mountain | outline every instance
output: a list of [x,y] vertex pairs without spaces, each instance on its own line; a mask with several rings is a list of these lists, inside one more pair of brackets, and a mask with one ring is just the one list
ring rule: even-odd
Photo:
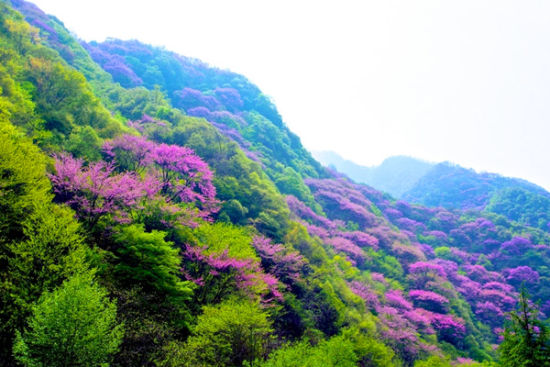
[[522,179],[505,177],[497,174],[483,172],[479,173],[472,169],[468,169],[448,162],[434,164],[408,157],[401,156],[389,157],[378,166],[372,167],[364,167],[344,159],[332,152],[314,152],[314,156],[323,164],[345,174],[357,182],[364,183],[390,194],[396,198],[430,207],[444,207],[448,209],[474,210],[487,211],[502,215],[509,219],[544,230],[549,230],[550,216],[550,193],[541,187]]
[[338,171],[343,173],[357,182],[364,183],[388,193],[397,198],[401,198],[404,193],[412,189],[421,177],[423,177],[434,165],[434,164],[410,157],[406,156],[395,156],[385,159],[380,165],[371,167],[365,167],[344,159],[334,152],[324,151],[313,152],[314,157],[325,166],[333,167]]
[[403,199],[429,206],[443,206],[449,208],[468,209],[472,208],[483,209],[487,206],[493,195],[500,190],[511,189],[521,189],[535,195],[549,198],[550,194],[542,188],[525,180],[505,177],[497,174],[478,172],[445,162],[436,165],[421,178],[412,189],[403,194]]
[[[433,208],[394,199],[380,191],[324,169],[301,144],[267,97],[243,76],[137,41],[80,42],[58,20],[23,0],[0,3],[0,314],[0,364],[32,366],[106,365],[121,366],[429,366],[484,365],[496,361],[507,313],[515,309],[520,290],[524,288],[546,316],[550,310],[550,233],[490,211]],[[528,222],[544,212],[546,203],[513,190],[490,204],[495,212],[507,210],[522,218],[521,206],[495,204],[511,202],[532,209]]]

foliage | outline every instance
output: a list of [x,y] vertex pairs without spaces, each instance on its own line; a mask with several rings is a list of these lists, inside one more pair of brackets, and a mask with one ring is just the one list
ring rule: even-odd
[[133,225],[121,227],[114,235],[114,239],[118,247],[116,251],[117,259],[114,268],[114,273],[121,282],[133,285],[139,285],[147,292],[156,291],[167,295],[177,303],[191,298],[192,290],[188,282],[182,281],[179,276],[180,266],[181,261],[178,250],[169,242],[165,241],[166,234],[159,231],[145,232],[143,226]]
[[510,322],[506,327],[504,333],[504,339],[499,348],[500,356],[500,362],[502,366],[509,367],[523,366],[527,367],[534,366],[550,366],[549,333],[548,326],[539,319],[539,312],[537,308],[530,303],[529,296],[524,287],[520,292],[518,308],[510,313]]
[[33,309],[33,313],[29,321],[28,330],[18,334],[14,347],[15,356],[20,363],[26,366],[76,366],[107,365],[112,355],[117,351],[123,334],[122,325],[116,323],[116,305],[107,299],[105,290],[98,286],[88,272],[71,278],[55,291],[45,293]]
[[198,318],[197,323],[185,345],[181,364],[167,364],[173,366],[179,365],[188,366],[241,366],[244,361],[252,362],[266,354],[272,329],[266,313],[260,309],[258,304],[245,301],[229,300],[216,306],[205,306],[202,315]]
[[336,336],[326,341],[323,341],[315,346],[311,346],[306,340],[295,344],[284,347],[271,354],[269,358],[265,363],[261,364],[262,367],[295,367],[303,366],[320,367],[324,366],[337,367],[348,367],[357,366],[358,358],[354,351],[354,347],[353,343],[340,336]]
[[[379,366],[426,364],[469,364],[493,359],[506,313],[513,309],[522,281],[547,315],[550,311],[550,237],[543,226],[530,226],[483,209],[493,189],[479,184],[479,176],[460,176],[454,167],[445,181],[422,195],[436,195],[441,185],[451,184],[450,202],[468,203],[469,211],[431,208],[400,201],[321,168],[284,124],[273,103],[244,77],[137,41],[108,40],[101,43],[79,43],[56,18],[21,0],[10,2],[22,12],[28,24],[2,0],[0,42],[0,249],[1,355],[11,366],[14,331],[22,328],[40,294],[49,294],[66,279],[93,269],[118,306],[116,318],[128,327],[113,361],[117,366],[226,365],[285,363]],[[482,175],[494,190],[511,183]],[[531,186],[527,191],[542,194]]]

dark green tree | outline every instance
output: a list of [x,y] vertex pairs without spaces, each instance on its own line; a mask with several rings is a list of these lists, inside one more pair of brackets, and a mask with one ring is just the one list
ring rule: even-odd
[[550,366],[549,331],[547,325],[539,319],[539,309],[529,301],[529,295],[523,285],[520,294],[518,309],[510,312],[510,320],[505,329],[504,336],[504,340],[499,348],[501,365],[504,367],[541,367]]

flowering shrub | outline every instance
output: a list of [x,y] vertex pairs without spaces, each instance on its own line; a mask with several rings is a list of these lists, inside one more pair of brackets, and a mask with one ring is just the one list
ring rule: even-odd
[[434,292],[422,290],[409,290],[409,296],[414,302],[416,306],[432,311],[441,313],[445,313],[447,310],[447,305],[449,304],[449,300],[445,297],[438,294]]

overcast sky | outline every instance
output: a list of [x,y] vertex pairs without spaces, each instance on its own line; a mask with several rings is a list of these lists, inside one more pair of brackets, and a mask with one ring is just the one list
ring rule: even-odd
[[47,13],[55,15],[82,39],[102,41],[107,37],[136,39],[172,50],[245,75],[273,99],[287,124],[310,150],[332,150],[360,164],[373,165],[392,155],[405,154],[431,161],[448,160],[467,167],[524,178],[550,190],[550,1],[507,0],[413,1],[339,1],[183,0],[130,1],[120,0],[34,0]]

